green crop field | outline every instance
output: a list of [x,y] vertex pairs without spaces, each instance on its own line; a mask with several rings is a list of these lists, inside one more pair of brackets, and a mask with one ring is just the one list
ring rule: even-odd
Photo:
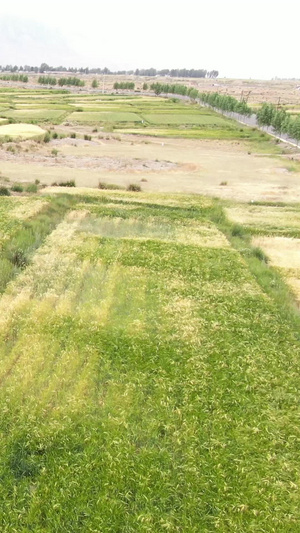
[[[137,133],[152,134],[154,126],[160,130],[157,134],[161,136],[182,136],[187,138],[204,139],[246,139],[253,140],[257,138],[257,133],[248,128],[246,132],[235,122],[216,113],[198,105],[180,101],[175,98],[171,99],[139,95],[101,94],[74,94],[50,90],[8,90],[0,89],[0,105],[2,109],[0,113],[3,120],[10,120],[17,122],[40,124],[60,124],[69,123],[80,126],[90,125],[102,127],[121,128],[123,132],[133,132],[133,126],[143,129]],[[182,133],[180,131],[180,127],[184,128]],[[183,131],[189,127],[189,131]]]
[[47,121],[49,122],[53,121],[55,123],[65,117],[66,115],[64,111],[60,110],[44,108],[30,108],[28,109],[19,109],[15,110],[7,111],[2,114],[4,117],[11,118],[17,121],[22,122],[33,122],[35,123]]
[[[299,317],[274,296],[279,273],[263,261],[250,241],[246,228],[226,218],[221,202],[196,195],[129,193],[70,188],[67,194],[55,194],[63,189],[49,188],[42,196],[0,199],[0,220],[3,233],[11,238],[0,241],[2,258],[16,268],[2,284],[0,323],[1,390],[0,509],[1,532],[162,532],[166,531],[295,532],[299,531],[299,376],[300,364]],[[225,211],[233,219],[242,213]],[[239,207],[226,203],[227,209]]]
[[198,113],[188,114],[181,113],[173,114],[171,111],[167,114],[162,113],[150,114],[145,114],[144,116],[147,121],[152,124],[160,124],[164,125],[167,124],[174,125],[189,124],[216,126],[226,126],[227,124],[231,124],[231,121],[227,120],[220,116],[209,115],[209,114],[206,115]]
[[103,122],[140,122],[143,120],[137,114],[128,112],[119,112],[104,111],[100,112],[75,112],[69,115],[68,119],[73,122],[89,123],[90,122],[96,123]]

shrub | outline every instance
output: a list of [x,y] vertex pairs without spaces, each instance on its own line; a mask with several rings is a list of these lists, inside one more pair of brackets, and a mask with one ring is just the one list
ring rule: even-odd
[[44,136],[44,143],[49,143],[51,139],[51,137],[49,133],[47,132]]
[[13,251],[12,250],[9,259],[14,265],[22,269],[26,267],[29,263],[28,259],[26,255],[22,249],[17,249]]
[[[71,181],[67,181],[58,183],[58,186],[65,187],[74,187],[76,186],[75,181],[76,180],[69,180]],[[55,185],[57,185],[56,183]]]
[[18,184],[14,184],[16,185],[12,185],[11,190],[14,192],[23,192],[23,190],[24,190],[22,186]]
[[70,138],[76,138],[76,134],[77,133],[73,132],[70,134]]
[[138,192],[142,191],[141,190],[141,186],[138,184],[137,184],[131,183],[133,184],[129,184],[127,188],[127,191]]
[[33,184],[28,185],[26,188],[26,192],[32,193],[36,193],[38,189],[37,185],[32,183]]
[[258,259],[262,262],[268,263],[268,258],[261,248],[257,247],[254,247],[252,250],[252,255]]
[[84,140],[91,141],[92,137],[90,135],[84,134]]
[[232,226],[231,233],[233,237],[238,237],[243,238],[245,233],[244,234],[244,230],[243,226],[236,224]]
[[0,196],[10,196],[10,192],[7,187],[1,186],[0,189]]
[[100,189],[115,190],[121,190],[125,188],[116,184],[111,184],[103,182],[100,181],[98,185],[99,190]]
[[57,132],[53,132],[52,137],[53,139],[57,139],[58,137],[58,133]]
[[56,156],[58,155],[58,150],[54,148],[53,150],[52,148],[51,155]]

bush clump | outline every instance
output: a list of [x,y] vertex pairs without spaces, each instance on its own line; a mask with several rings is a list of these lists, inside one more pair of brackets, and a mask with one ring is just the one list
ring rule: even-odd
[[238,237],[243,238],[245,236],[245,232],[243,226],[242,226],[238,224],[234,224],[231,229],[231,235],[234,237]]
[[140,185],[138,184],[131,183],[133,184],[129,184],[127,188],[127,191],[136,192],[141,192],[141,190],[142,190]]
[[58,186],[65,187],[76,187],[75,180],[71,180],[67,181],[58,183]]
[[111,184],[104,182],[99,181],[98,188],[104,190],[121,190],[125,188],[116,184]]
[[24,190],[23,186],[20,185],[20,184],[16,184],[11,186],[11,190],[14,192],[23,192]]
[[26,192],[32,193],[36,193],[38,189],[37,185],[34,183],[30,184],[26,187]]
[[0,189],[0,196],[10,196],[11,193],[10,192],[8,188],[4,186],[1,186]]

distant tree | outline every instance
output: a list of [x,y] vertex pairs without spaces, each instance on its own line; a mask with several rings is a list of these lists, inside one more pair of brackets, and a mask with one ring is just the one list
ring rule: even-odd
[[146,83],[144,83],[142,89],[143,87],[143,89],[145,92],[148,88],[148,84]]
[[91,83],[92,88],[97,88],[99,84],[98,83],[97,79],[93,79],[92,84]]
[[39,71],[41,73],[45,73],[43,72],[47,71],[51,70],[48,64],[44,63],[43,62],[40,66]]

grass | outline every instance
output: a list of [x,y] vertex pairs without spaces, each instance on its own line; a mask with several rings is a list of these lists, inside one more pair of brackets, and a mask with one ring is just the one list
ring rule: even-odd
[[68,120],[73,122],[84,123],[98,123],[106,122],[119,123],[123,122],[128,123],[141,122],[142,119],[137,114],[128,112],[112,112],[109,111],[105,112],[75,112],[68,116]]
[[11,118],[18,122],[36,123],[43,122],[50,122],[57,123],[61,122],[66,115],[65,111],[58,110],[45,108],[37,109],[33,109],[29,109],[15,110],[4,112],[3,115],[4,117]]
[[173,125],[190,124],[201,125],[205,126],[209,125],[218,126],[225,126],[232,121],[225,120],[222,116],[211,115],[209,114],[206,115],[196,112],[192,114],[183,113],[173,114],[171,111],[169,114],[159,113],[153,114],[148,114],[144,115],[145,119],[151,124]]
[[[232,228],[218,202],[197,196],[165,195],[103,190],[86,192],[75,188],[66,200],[64,195],[51,201],[47,210],[63,202],[52,228],[48,226],[27,266],[21,263],[19,275],[7,287],[0,301],[1,407],[1,530],[8,531],[168,531],[297,531],[299,519],[299,449],[297,440],[299,407],[299,337],[296,326],[268,290],[272,284],[261,280],[274,271],[252,251],[247,233],[232,236]],[[39,228],[41,215],[37,215],[34,227]],[[8,253],[12,244],[8,242],[2,254]]]
[[30,124],[18,123],[20,124],[11,124],[0,126],[0,139],[10,138],[13,140],[36,139],[42,139],[46,133],[44,129],[43,129],[38,126]]
[[255,235],[259,234],[264,235],[284,235],[293,237],[300,236],[300,215],[298,206],[253,205],[241,204],[242,205],[231,206],[225,209],[228,217],[233,223],[241,224],[248,229],[246,230]]

